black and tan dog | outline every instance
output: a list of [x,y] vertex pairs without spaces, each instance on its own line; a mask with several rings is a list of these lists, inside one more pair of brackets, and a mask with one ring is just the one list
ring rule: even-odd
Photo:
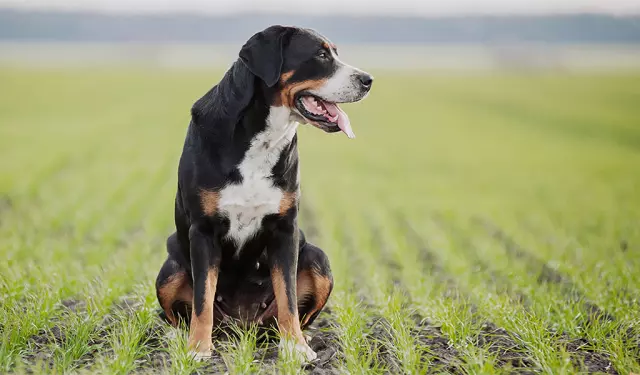
[[352,138],[353,134],[346,114],[335,104],[359,101],[369,92],[373,81],[370,75],[344,63],[338,57],[336,47],[323,36],[311,30],[291,27],[273,26],[252,36],[242,48],[237,59],[220,82],[195,103],[191,111],[192,116],[179,165],[175,215],[176,232],[167,239],[168,257],[156,280],[157,297],[169,322],[176,326],[181,317],[190,324],[189,345],[197,357],[210,355],[212,348],[212,328],[226,319],[265,324],[276,321],[280,332],[281,345],[295,350],[309,361],[317,357],[305,341],[302,330],[312,322],[325,305],[333,287],[328,259],[322,250],[306,241],[297,224],[300,187],[296,131],[299,123],[310,123],[326,132],[342,131]]

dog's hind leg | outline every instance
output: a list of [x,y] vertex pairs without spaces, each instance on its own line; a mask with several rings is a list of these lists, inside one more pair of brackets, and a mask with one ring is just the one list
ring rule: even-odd
[[[312,323],[325,306],[333,287],[333,280],[328,258],[323,250],[314,245],[307,242],[302,242],[300,250],[298,264],[296,285],[297,305],[301,329],[304,329]],[[268,321],[273,318],[277,317],[277,303],[274,299],[272,302],[257,320],[261,324]]]
[[307,242],[301,248],[298,262],[297,291],[298,308],[301,328],[304,329],[314,321],[326,304],[333,288],[333,280],[328,259],[323,250],[314,245]]
[[184,268],[174,259],[171,256],[179,246],[176,235],[174,232],[167,240],[167,245],[169,252],[169,257],[163,265],[156,279],[156,290],[158,300],[162,308],[169,323],[175,327],[179,324],[179,317],[189,321],[188,312],[190,309],[193,297],[193,292],[190,280],[190,276]]

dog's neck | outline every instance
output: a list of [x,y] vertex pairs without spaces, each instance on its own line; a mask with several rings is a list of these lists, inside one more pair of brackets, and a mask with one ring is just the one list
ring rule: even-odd
[[[271,88],[259,83],[253,75],[245,77],[246,69],[242,64],[234,64],[219,84],[195,104],[192,110],[193,119],[190,131],[213,163],[226,172],[232,171],[234,167],[247,172],[245,178],[256,173],[265,176],[273,172],[277,174],[282,168],[274,168],[280,159],[290,160],[290,153],[296,154],[293,158],[297,160],[296,132],[301,118],[287,106],[273,106],[271,98],[278,94],[277,88]],[[246,91],[254,93],[249,99],[240,95]],[[236,97],[238,101],[229,101]],[[216,96],[224,99],[216,100]]]
[[263,145],[264,147],[271,148],[279,148],[281,145],[290,143],[295,135],[296,134],[299,123],[289,108],[282,106],[276,107],[272,105],[269,109],[269,113],[266,119],[266,126],[262,134],[269,133],[268,137],[270,142],[269,146]]
[[248,180],[264,178],[271,175],[274,167],[278,161],[284,149],[291,144],[296,134],[299,123],[292,117],[290,109],[284,106],[278,107],[273,106],[269,108],[269,113],[266,118],[264,130],[257,133],[251,139],[250,144],[238,168],[243,178]]

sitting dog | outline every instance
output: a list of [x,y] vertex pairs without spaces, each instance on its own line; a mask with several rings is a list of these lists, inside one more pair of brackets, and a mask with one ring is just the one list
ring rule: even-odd
[[313,30],[292,27],[272,26],[251,37],[241,49],[239,56],[220,82],[195,103],[191,110],[191,119],[179,164],[175,214],[176,231],[167,240],[168,258],[163,265],[156,280],[157,297],[167,320],[176,327],[183,318],[190,327],[188,345],[198,359],[209,356],[213,348],[212,328],[226,320],[263,325],[277,323],[280,334],[280,344],[296,350],[305,360],[314,360],[316,355],[305,340],[301,330],[313,322],[326,303],[332,290],[333,281],[327,257],[321,249],[307,242],[297,223],[300,187],[296,130],[300,123],[308,123],[329,133],[343,131],[350,139],[354,137],[348,117],[336,104],[360,101],[370,90],[373,80],[370,75],[340,61],[334,44]]

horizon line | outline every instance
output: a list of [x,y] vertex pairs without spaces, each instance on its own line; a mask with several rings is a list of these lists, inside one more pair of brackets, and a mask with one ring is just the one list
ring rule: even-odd
[[342,17],[362,18],[371,17],[394,18],[422,18],[426,19],[443,18],[488,17],[533,17],[566,16],[597,15],[624,18],[640,16],[640,6],[635,10],[620,12],[593,9],[555,10],[544,11],[540,10],[528,11],[479,11],[457,12],[377,12],[357,13],[349,12],[333,13],[329,12],[311,15],[302,11],[293,10],[289,11],[275,10],[271,11],[262,9],[256,10],[248,10],[242,9],[219,12],[214,12],[210,10],[182,9],[175,10],[167,9],[155,9],[145,10],[135,9],[131,10],[117,9],[93,9],[84,7],[76,8],[53,6],[40,6],[36,7],[26,6],[8,6],[0,3],[0,11],[13,11],[26,13],[93,14],[111,16],[169,16],[174,15],[208,17],[218,17],[248,15],[291,16],[312,16],[327,17],[331,16]]

